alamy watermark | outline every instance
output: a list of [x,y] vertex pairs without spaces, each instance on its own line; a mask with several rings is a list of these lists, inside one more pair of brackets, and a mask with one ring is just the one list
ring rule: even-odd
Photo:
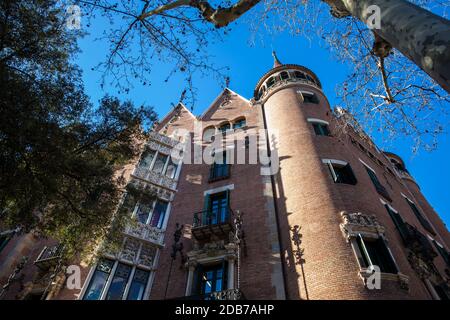
[[175,163],[180,161],[184,164],[204,164],[208,165],[221,164],[235,164],[239,165],[250,164],[260,164],[260,174],[265,176],[277,174],[279,170],[278,143],[278,130],[253,129],[251,130],[233,130],[219,131],[207,137],[201,123],[196,123],[194,129],[193,134],[187,130],[183,129],[177,129],[171,136],[176,140],[180,141],[172,150],[170,155]]

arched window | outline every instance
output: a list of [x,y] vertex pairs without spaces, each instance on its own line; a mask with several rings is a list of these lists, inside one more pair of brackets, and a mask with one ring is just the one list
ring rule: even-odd
[[311,81],[311,82],[315,83],[315,81],[311,76],[307,75],[306,76],[307,80]]
[[280,73],[280,76],[281,80],[285,80],[289,78],[289,76],[288,72],[284,71]]
[[205,129],[203,133],[203,141],[206,142],[211,142],[215,133],[215,128],[213,127],[209,127]]
[[224,122],[226,123],[221,124],[218,129],[220,132],[225,133],[227,131],[231,129],[231,126],[229,122]]
[[246,125],[246,120],[245,118],[242,118],[235,120],[233,124],[233,129],[235,129],[235,130],[244,128]]
[[269,88],[275,84],[275,79],[274,77],[270,77],[267,81],[266,86],[267,84],[267,88]]
[[301,79],[306,79],[305,75],[301,72],[299,71],[294,71],[294,74],[296,78]]

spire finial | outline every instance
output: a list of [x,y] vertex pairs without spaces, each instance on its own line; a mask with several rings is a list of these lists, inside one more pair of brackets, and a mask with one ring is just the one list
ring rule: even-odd
[[272,51],[272,55],[274,59],[273,69],[274,68],[281,66],[282,64],[278,59],[275,51]]

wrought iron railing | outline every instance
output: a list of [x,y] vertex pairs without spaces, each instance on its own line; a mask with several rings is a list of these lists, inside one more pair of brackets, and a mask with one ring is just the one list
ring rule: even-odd
[[63,247],[60,243],[56,245],[50,246],[45,246],[35,261],[34,264],[38,266],[39,267],[47,267],[57,263],[58,261],[62,256],[63,251]]
[[211,209],[194,213],[193,228],[198,228],[198,227],[218,225],[223,224],[232,223],[233,215],[234,215],[232,209],[228,206],[220,207],[216,209]]
[[228,289],[226,290],[220,291],[202,294],[188,296],[176,298],[176,300],[208,300],[212,301],[219,300],[245,300],[245,297],[243,293],[240,289]]

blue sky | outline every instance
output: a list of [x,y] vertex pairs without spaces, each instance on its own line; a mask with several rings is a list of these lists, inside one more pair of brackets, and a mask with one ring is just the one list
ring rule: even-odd
[[[230,89],[247,98],[251,98],[254,87],[260,77],[272,66],[273,60],[271,54],[272,48],[276,50],[281,62],[304,65],[314,71],[320,79],[324,90],[332,106],[337,105],[335,86],[345,79],[348,70],[346,66],[335,61],[331,53],[316,42],[312,42],[299,36],[292,36],[286,32],[274,36],[263,34],[264,43],[258,42],[250,47],[249,42],[251,35],[246,25],[240,23],[233,28],[232,32],[225,37],[223,42],[210,45],[209,54],[213,56],[212,60],[222,66],[230,66]],[[139,83],[135,83],[128,94],[118,94],[116,89],[106,86],[103,91],[100,86],[101,74],[97,71],[90,70],[105,57],[108,47],[104,42],[94,41],[103,30],[104,26],[100,18],[95,21],[87,31],[91,33],[79,41],[81,52],[75,61],[83,70],[83,80],[87,91],[93,102],[97,101],[106,93],[116,96],[124,100],[132,100],[136,105],[145,104],[153,106],[161,118],[177,103],[184,86],[180,79],[174,78],[167,83],[163,81],[170,66],[160,63],[152,70],[152,86],[143,87]],[[445,134],[440,137],[438,150],[431,152],[421,151],[417,154],[413,155],[411,151],[411,143],[406,139],[395,140],[386,145],[379,136],[374,136],[375,142],[383,149],[391,151],[401,156],[406,163],[408,169],[417,181],[428,200],[442,218],[446,224],[450,226],[450,193],[449,189],[450,173],[446,166],[450,157],[450,142],[449,135]],[[198,100],[192,112],[197,115],[202,113],[221,91],[220,84],[210,78],[197,77],[196,84],[199,91]]]

